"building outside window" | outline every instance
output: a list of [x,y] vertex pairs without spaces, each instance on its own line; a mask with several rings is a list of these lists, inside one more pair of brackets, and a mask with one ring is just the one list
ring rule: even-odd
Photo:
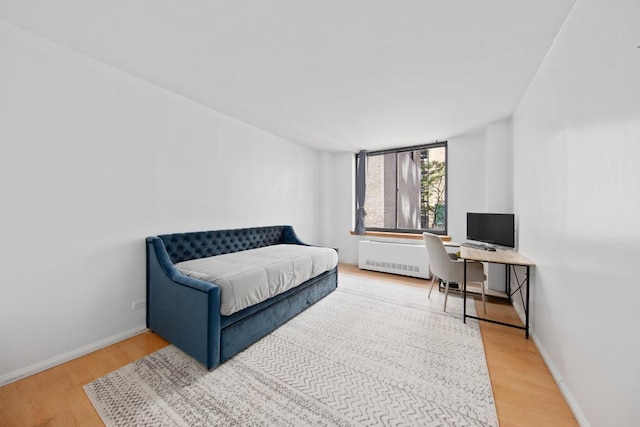
[[447,207],[446,202],[447,186],[447,142],[439,142],[433,144],[367,153],[367,170],[365,207],[366,213],[365,222],[367,230],[406,232],[422,232],[427,231],[439,234],[447,234]]

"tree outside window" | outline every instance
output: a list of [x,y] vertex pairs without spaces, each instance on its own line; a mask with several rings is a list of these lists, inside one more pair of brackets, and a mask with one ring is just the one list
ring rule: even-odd
[[439,149],[423,150],[421,166],[421,228],[426,229],[445,230],[445,225],[446,213],[445,209],[446,171],[446,166],[444,148],[443,146],[438,153]]

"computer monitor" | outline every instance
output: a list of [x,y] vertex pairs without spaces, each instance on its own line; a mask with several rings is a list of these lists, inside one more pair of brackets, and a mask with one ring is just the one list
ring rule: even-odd
[[467,213],[467,239],[470,240],[483,242],[511,248],[515,247],[515,237],[514,214],[484,213]]

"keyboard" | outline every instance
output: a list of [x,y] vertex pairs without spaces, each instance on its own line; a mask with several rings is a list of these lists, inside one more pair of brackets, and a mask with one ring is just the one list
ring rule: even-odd
[[460,245],[462,246],[469,247],[471,248],[483,250],[487,250],[490,248],[492,248],[492,246],[480,243],[469,242],[465,242]]

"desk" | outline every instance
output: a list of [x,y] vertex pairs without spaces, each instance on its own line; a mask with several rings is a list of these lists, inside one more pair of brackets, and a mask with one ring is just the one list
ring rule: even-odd
[[[460,248],[460,258],[464,260],[463,301],[463,320],[466,324],[466,318],[471,318],[525,330],[525,337],[529,339],[529,299],[530,277],[530,268],[535,264],[514,250],[503,250],[489,251],[462,246]],[[505,265],[507,282],[507,294],[510,301],[512,296],[518,291],[522,299],[525,312],[525,326],[516,325],[489,319],[468,315],[466,313],[466,286],[467,278],[466,269],[467,261],[477,261],[501,264]],[[525,278],[521,281],[517,274],[515,267],[519,266],[525,267],[526,271]],[[511,293],[511,269],[513,270],[517,286],[515,290]],[[522,297],[522,286],[525,286],[526,296]]]

